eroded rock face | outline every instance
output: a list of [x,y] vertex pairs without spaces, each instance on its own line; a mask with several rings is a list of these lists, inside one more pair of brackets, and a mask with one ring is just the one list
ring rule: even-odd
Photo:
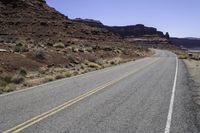
[[149,36],[153,35],[151,36],[157,36],[165,38],[169,37],[167,36],[165,36],[163,32],[157,30],[156,28],[152,27],[147,27],[142,24],[133,25],[125,26],[107,26],[103,25],[100,21],[89,19],[83,19],[77,18],[79,19],[75,19],[75,21],[83,23],[93,27],[97,27],[106,29],[113,33],[114,34],[123,38],[134,37],[142,37],[147,35]]
[[79,19],[81,18],[73,20],[75,21],[83,23],[92,27],[96,27],[100,28],[105,29],[111,32],[115,35],[127,41],[135,43],[146,44],[169,44],[171,43],[169,39],[170,38],[168,33],[164,34],[163,32],[157,30],[156,28],[152,27],[147,27],[142,24],[133,25],[125,26],[108,26],[104,25],[99,21],[94,20],[90,19]]
[[130,36],[136,37],[140,37],[146,35],[156,35],[163,36],[165,35],[161,32],[157,31],[157,29],[152,27],[145,27],[144,25],[140,24],[136,25],[129,26],[113,27],[108,27],[108,29],[116,34],[118,34],[122,37],[132,37]]

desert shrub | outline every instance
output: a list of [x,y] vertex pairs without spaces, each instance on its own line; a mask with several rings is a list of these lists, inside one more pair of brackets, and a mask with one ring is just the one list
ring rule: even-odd
[[87,63],[88,67],[93,68],[97,68],[101,67],[97,64],[93,62],[87,62],[86,65]]
[[71,77],[72,75],[73,74],[69,71],[65,72],[64,76],[65,74],[65,77]]
[[51,46],[52,48],[53,44],[49,42],[48,41],[47,46]]
[[36,58],[41,60],[45,59],[45,54],[43,50],[36,50],[35,52],[35,56]]
[[44,83],[49,82],[54,80],[55,79],[51,76],[47,77],[44,79]]
[[70,62],[70,63],[79,64],[81,60],[78,58],[74,57],[70,55],[69,54],[68,59]]
[[79,50],[77,47],[72,47],[72,52],[77,53]]
[[16,90],[16,88],[14,84],[8,84],[3,90],[3,92],[11,92],[15,90]]
[[67,70],[66,69],[62,68],[56,68],[55,67],[54,72],[59,73],[63,73]]
[[73,74],[74,76],[79,74],[78,71],[74,71]]
[[2,75],[1,73],[0,80],[2,83],[4,82],[5,83],[11,83],[12,75],[7,73],[3,73]]
[[182,52],[178,54],[179,58],[182,59],[186,59],[190,56],[185,52]]
[[65,78],[64,75],[56,75],[55,79],[60,79]]
[[39,72],[39,74],[46,74],[48,72],[48,68],[44,67],[42,67],[38,70]]
[[28,52],[28,49],[27,45],[21,43],[17,43],[14,48],[14,52]]
[[0,87],[4,87],[8,84],[5,80],[1,79],[0,80]]
[[19,52],[28,52],[29,51],[27,45],[23,45],[21,48],[21,51]]
[[53,81],[55,79],[52,77],[48,77],[47,80],[49,81]]
[[93,47],[90,47],[90,44],[85,44],[85,49],[84,47],[85,51],[92,53],[90,52],[93,52]]
[[27,74],[27,73],[26,69],[22,68],[19,70],[19,73],[20,75],[25,77]]
[[12,83],[19,84],[23,82],[24,82],[24,77],[22,75],[18,74],[16,76],[15,74],[12,78]]
[[36,85],[37,85],[37,84],[31,81],[29,81],[22,84],[26,87],[30,87]]
[[110,62],[111,65],[115,65],[116,64],[114,60]]
[[17,44],[14,48],[14,52],[20,52],[21,48],[21,46],[17,46]]

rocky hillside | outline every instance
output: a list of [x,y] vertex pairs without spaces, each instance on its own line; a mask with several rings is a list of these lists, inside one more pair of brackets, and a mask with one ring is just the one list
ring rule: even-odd
[[[117,64],[151,55],[153,53],[148,48],[153,46],[161,48],[167,48],[171,47],[161,32],[159,32],[154,28],[149,28],[141,25],[122,27],[112,27],[104,26],[101,22],[88,20],[72,20],[47,5],[45,0],[0,0],[0,78],[0,93],[15,90],[12,88],[20,88],[27,87],[62,78],[84,73]],[[149,43],[150,41],[151,45],[145,45]]]
[[69,41],[69,38],[75,38],[95,40],[102,39],[111,39],[115,38],[111,33],[103,29],[97,28],[93,28],[81,23],[77,23],[68,19],[68,18],[47,5],[44,0],[0,0],[0,38],[1,42],[6,40],[6,42],[14,42],[19,39],[22,39],[32,43],[38,44],[38,42],[42,42],[46,44],[52,43],[61,42],[65,43]]
[[[3,64],[0,71],[17,71],[22,66],[30,70],[34,70],[43,66],[73,66],[91,58],[95,58],[93,60],[117,57],[130,58],[139,57],[146,54],[147,48],[142,49],[142,45],[122,39],[122,37],[134,34],[144,34],[143,31],[137,31],[138,24],[130,34],[127,27],[124,32],[122,28],[110,27],[102,25],[100,22],[88,20],[90,24],[77,20],[72,20],[47,5],[45,0],[0,0],[0,51],[7,51],[7,53],[4,52],[0,57],[8,57],[0,59]],[[150,33],[150,31],[158,33],[156,29],[146,27],[139,25],[139,29],[146,30]],[[17,63],[13,58],[18,59]],[[92,23],[97,25],[92,25]]]

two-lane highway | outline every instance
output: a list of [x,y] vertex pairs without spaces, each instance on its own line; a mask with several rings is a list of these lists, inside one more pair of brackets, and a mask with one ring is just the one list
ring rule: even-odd
[[190,91],[187,76],[187,72],[183,63],[177,59],[176,55],[166,51],[156,50],[156,54],[154,56],[112,67],[92,72],[82,75],[53,82],[8,94],[0,96],[0,131],[8,132],[41,133],[66,133],[134,133],[180,133],[191,133],[199,132],[198,126],[197,111],[199,111],[199,107],[192,102],[192,95]]

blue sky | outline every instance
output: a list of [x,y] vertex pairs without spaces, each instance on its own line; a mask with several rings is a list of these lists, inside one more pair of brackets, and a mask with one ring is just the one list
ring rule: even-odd
[[178,37],[200,37],[200,0],[46,0],[49,5],[64,14],[70,18],[88,18],[92,19],[99,20],[106,25],[116,26],[125,25],[132,25],[141,23],[147,26],[155,27],[159,30],[165,32],[169,32],[171,36]]

